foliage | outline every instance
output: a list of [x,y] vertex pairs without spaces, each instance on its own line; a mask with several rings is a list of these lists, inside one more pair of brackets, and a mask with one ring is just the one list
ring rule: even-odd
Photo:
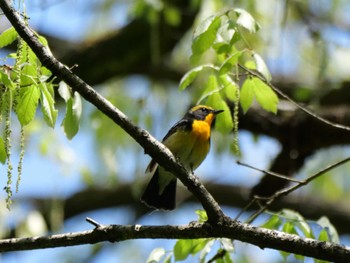
[[[202,93],[197,103],[205,100],[207,105],[211,105],[215,108],[224,109],[224,113],[218,117],[218,122],[217,129],[223,132],[230,132],[233,128],[235,136],[234,147],[238,153],[238,107],[239,101],[244,113],[252,106],[254,99],[265,110],[273,113],[277,112],[278,97],[272,89],[268,85],[271,80],[271,75],[266,65],[261,56],[254,51],[250,49],[244,34],[254,34],[259,30],[260,26],[248,12],[242,9],[237,8],[228,10],[216,14],[209,17],[199,24],[193,35],[191,60],[193,64],[198,65],[186,73],[180,81],[179,87],[180,91],[185,89],[195,82],[199,75],[205,75],[204,85],[202,82]],[[228,104],[230,101],[236,104],[234,111],[231,115]],[[246,67],[240,66],[242,62]],[[239,87],[242,82],[241,91]],[[212,63],[207,63],[208,59]]]
[[[339,239],[338,234],[336,230],[327,217],[322,217],[315,222],[311,222],[311,223],[304,219],[304,217],[297,212],[289,209],[283,209],[282,211],[271,216],[266,222],[261,225],[261,227],[270,229],[279,230],[291,234],[299,235],[303,237],[308,238],[316,239],[322,241],[328,241],[332,242],[339,243]],[[280,252],[285,261],[290,255],[290,253],[284,252]],[[297,260],[303,262],[304,260],[304,256],[298,255],[294,255]]]
[[[18,191],[24,154],[24,127],[30,124],[35,117],[38,108],[40,107],[43,118],[48,126],[54,128],[57,119],[58,111],[55,106],[55,97],[54,84],[51,72],[43,66],[29,46],[20,38],[12,26],[0,35],[0,47],[8,46],[17,40],[17,52],[8,55],[8,60],[15,59],[14,66],[4,65],[0,67],[0,103],[1,115],[0,122],[4,121],[2,135],[0,138],[0,162],[7,165],[7,184],[5,188],[7,195],[7,207],[10,208],[12,192],[12,172],[11,153],[12,141],[11,137],[13,122],[12,114],[16,115],[21,128],[20,148],[21,148],[20,158],[17,169],[18,173],[18,178],[16,184],[16,191]],[[61,83],[59,92],[66,103],[66,114],[62,124],[65,132],[68,139],[72,139],[77,132],[78,132],[82,106],[79,94],[74,93],[74,97],[70,88]],[[43,36],[38,36],[39,41],[48,48],[47,40]]]
[[[177,241],[174,246],[173,251],[166,252],[163,248],[155,248],[151,253],[147,261],[151,263],[159,262],[168,263],[173,259],[177,262],[183,261],[187,259],[191,256],[198,256],[198,262],[204,263],[205,262],[212,262],[229,263],[233,262],[230,254],[234,252],[234,248],[232,240],[225,238],[203,238],[199,239],[182,239]],[[198,216],[198,221],[203,223],[207,220],[207,216],[205,210],[197,210],[196,213]],[[208,257],[210,253],[215,255],[208,261],[207,257]]]

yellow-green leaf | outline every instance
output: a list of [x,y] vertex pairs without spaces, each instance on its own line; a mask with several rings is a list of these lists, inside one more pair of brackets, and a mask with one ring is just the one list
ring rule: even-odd
[[79,130],[80,119],[82,110],[82,105],[80,96],[76,91],[74,94],[74,98],[69,98],[67,102],[66,103],[66,114],[62,122],[62,126],[63,126],[65,134],[68,139],[72,139],[77,133]]
[[192,42],[192,51],[191,60],[192,62],[196,62],[204,52],[208,50],[212,45],[215,41],[217,32],[221,24],[221,17],[217,15],[212,15],[214,16],[209,17],[198,26],[194,34],[194,38]]
[[54,104],[55,102],[53,96],[50,91],[51,90],[47,87],[47,83],[40,83],[39,85],[41,93],[41,109],[44,116],[45,121],[50,127],[54,128],[56,122],[58,111],[55,109]]
[[18,36],[18,34],[16,30],[12,27],[10,27],[10,28],[4,31],[0,34],[0,48],[2,48],[9,45],[15,41]]
[[242,89],[240,95],[241,105],[245,113],[248,110],[253,102],[255,97],[257,101],[261,107],[267,111],[275,113],[277,112],[278,98],[274,91],[271,88],[258,78],[254,77],[250,77],[245,80],[242,86]]
[[40,91],[38,87],[34,85],[30,85],[32,86],[22,88],[16,111],[18,119],[21,125],[24,126],[30,123],[34,118],[38,104],[40,96]]
[[208,69],[217,70],[214,65],[210,64],[205,64],[200,66],[199,66],[192,69],[185,74],[180,81],[179,88],[179,90],[183,90],[187,88],[188,86],[192,84],[192,83],[195,79],[199,73],[206,69]]

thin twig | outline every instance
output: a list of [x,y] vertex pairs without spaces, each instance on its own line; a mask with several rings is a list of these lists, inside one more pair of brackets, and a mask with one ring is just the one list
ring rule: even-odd
[[291,178],[287,176],[270,171],[263,170],[250,165],[245,163],[243,163],[240,161],[236,161],[237,164],[243,166],[250,168],[263,173],[267,175],[280,178],[291,182],[298,183],[302,183],[302,181],[295,179]]
[[[251,223],[254,220],[262,213],[276,200],[290,193],[307,184],[319,177],[323,174],[345,163],[350,161],[350,157],[349,157],[330,165],[325,168],[314,174],[297,184],[296,185],[285,188],[278,191],[270,197],[268,197],[268,201],[255,213],[247,220],[247,223]],[[255,196],[253,200],[257,200],[261,198],[257,196]]]
[[86,218],[85,220],[89,223],[96,227],[97,228],[101,228],[105,226],[101,224],[91,218],[87,217]]

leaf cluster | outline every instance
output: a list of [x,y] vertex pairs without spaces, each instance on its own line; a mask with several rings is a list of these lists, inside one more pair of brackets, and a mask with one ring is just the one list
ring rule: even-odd
[[[324,216],[319,219],[315,222],[311,222],[306,220],[301,214],[295,211],[288,209],[284,209],[278,213],[271,216],[267,221],[263,223],[260,227],[277,230],[283,231],[283,232],[300,236],[307,238],[310,238],[322,241],[327,241],[332,242],[339,243],[339,237],[337,232],[335,228],[331,223],[328,218]],[[301,255],[293,255],[298,261],[303,262],[305,259],[305,257]],[[281,254],[285,261],[291,254],[286,252],[280,251]]]
[[[200,98],[197,102],[205,101],[205,103],[219,109],[223,109],[225,113],[218,115],[217,129],[223,132],[229,132],[233,130],[235,137],[235,146],[238,150],[238,118],[239,104],[242,108],[243,112],[247,112],[255,100],[264,110],[274,113],[277,112],[278,97],[268,84],[271,79],[271,75],[266,64],[260,55],[250,48],[245,36],[247,34],[254,34],[259,30],[260,26],[248,12],[242,9],[237,8],[224,11],[211,16],[198,25],[193,35],[191,60],[195,67],[187,72],[180,81],[179,89],[183,90],[193,84],[201,77],[205,76],[204,81],[200,82],[201,90]],[[234,112],[231,114],[227,103],[232,101],[235,105]],[[242,64],[246,65],[243,67],[239,66]]]
[[[24,127],[30,124],[34,119],[39,108],[40,108],[45,123],[50,127],[54,128],[57,119],[58,113],[55,103],[55,86],[51,72],[45,67],[41,63],[35,54],[27,44],[18,35],[15,29],[12,27],[3,32],[0,36],[0,48],[5,47],[17,41],[17,51],[8,55],[6,59],[15,61],[13,66],[4,64],[0,68],[0,123],[3,130],[0,136],[0,160],[2,164],[7,164],[8,172],[8,181],[5,189],[7,193],[7,205],[9,208],[12,193],[11,188],[12,181],[11,147],[11,134],[13,122],[12,115],[14,114],[17,118],[21,128],[21,137],[20,144],[21,150],[18,168],[19,178],[21,173],[24,154]],[[80,97],[76,92],[73,96],[71,89],[62,83],[60,86],[59,93],[66,103],[66,112],[65,117],[62,123],[67,138],[72,139],[78,131],[82,107]],[[39,41],[48,49],[47,41],[43,36],[36,35]],[[19,183],[19,179],[17,180],[17,190]]]

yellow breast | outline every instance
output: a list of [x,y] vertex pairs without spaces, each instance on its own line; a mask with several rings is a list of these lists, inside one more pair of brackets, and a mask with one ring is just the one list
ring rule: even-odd
[[193,136],[197,138],[197,140],[204,141],[205,141],[209,140],[210,136],[210,125],[208,122],[204,121],[194,120],[192,126],[192,130]]

